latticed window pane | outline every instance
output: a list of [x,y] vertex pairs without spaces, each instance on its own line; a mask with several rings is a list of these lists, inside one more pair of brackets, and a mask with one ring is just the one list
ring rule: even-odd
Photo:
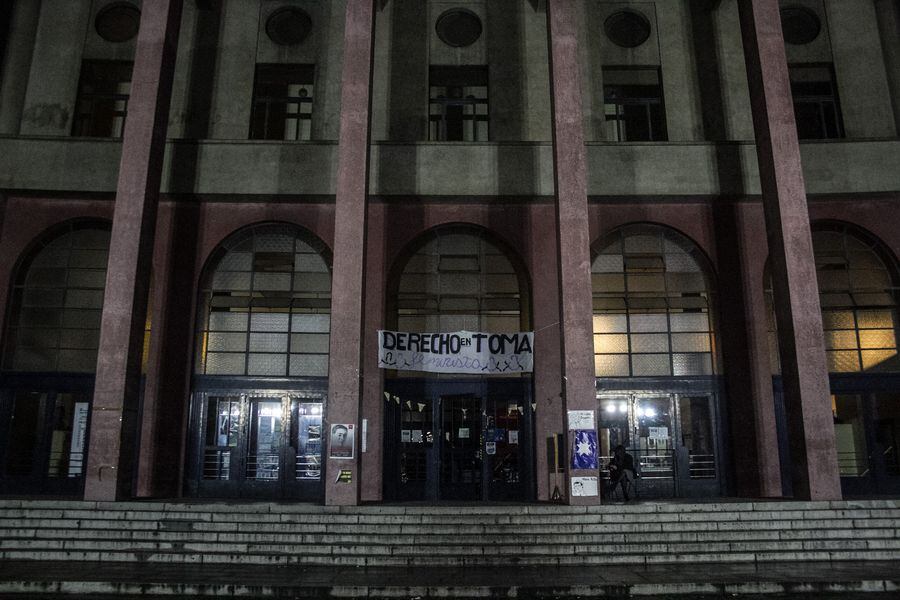
[[691,353],[687,354],[677,353],[673,355],[673,374],[676,376],[695,376],[710,375],[713,373],[710,353]]
[[[263,225],[254,227],[225,242],[216,261],[205,275],[203,289],[203,311],[198,319],[200,355],[196,364],[196,372],[214,375],[283,376],[327,376],[328,335],[330,328],[330,270],[322,254],[293,227],[285,225]],[[325,359],[314,364],[295,360],[293,352],[320,353]],[[294,334],[314,334],[307,338]]]
[[629,363],[627,354],[616,355],[614,354],[609,355],[597,354],[595,357],[595,372],[597,377],[614,377],[629,376]]
[[624,334],[598,334],[594,336],[594,343],[595,353],[628,353],[629,349],[628,342],[628,336]]
[[854,372],[860,370],[860,360],[858,352],[852,351],[827,351],[829,370],[831,372]]
[[633,376],[664,376],[671,375],[670,354],[634,354],[631,356]]
[[108,256],[109,231],[98,225],[77,223],[72,225],[42,246],[25,262],[22,270],[17,274],[13,290],[13,307],[9,323],[8,350],[5,354],[5,367],[12,370],[87,373],[95,371]]
[[[877,250],[877,243],[867,242],[845,227],[813,232],[813,242],[816,260],[822,318],[829,371],[835,373],[869,371],[900,372],[900,362],[897,358],[896,325],[896,276]],[[772,313],[771,281],[767,274],[767,302]],[[774,319],[769,324],[770,337],[777,340]],[[777,367],[777,345],[773,349],[773,364]]]
[[[710,375],[714,373],[711,337],[713,333],[709,313],[711,291],[704,269],[694,246],[677,234],[661,227],[642,225],[625,227],[608,239],[592,265],[595,348],[595,369],[598,377],[619,376]],[[623,368],[618,360],[629,358],[630,368]],[[619,351],[631,354],[624,356],[608,354]]]

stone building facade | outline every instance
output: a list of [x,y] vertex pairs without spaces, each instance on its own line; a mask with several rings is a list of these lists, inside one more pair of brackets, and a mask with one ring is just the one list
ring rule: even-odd
[[[900,364],[897,360],[900,194],[900,6],[896,0],[595,0],[17,0],[1,9],[6,35],[0,102],[0,309],[4,317],[0,403],[0,494],[67,495],[92,499],[152,497],[277,498],[341,504],[409,500],[600,502],[581,486],[605,477],[611,451],[621,443],[636,460],[642,497],[725,496],[827,498],[900,491]],[[379,331],[533,333],[533,371],[479,375],[379,368]],[[573,467],[582,426],[597,468]],[[571,411],[589,411],[593,418],[570,428]]]

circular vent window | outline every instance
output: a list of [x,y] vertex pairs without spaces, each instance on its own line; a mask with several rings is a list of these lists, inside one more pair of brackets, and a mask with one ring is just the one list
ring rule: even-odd
[[95,28],[98,34],[105,40],[116,43],[124,42],[132,39],[137,35],[140,22],[140,11],[134,5],[126,3],[116,3],[107,6],[100,10],[95,20]]
[[604,23],[604,29],[607,36],[612,42],[621,47],[628,48],[635,48],[646,42],[651,32],[651,24],[645,16],[633,10],[623,10],[610,15]]
[[802,45],[807,44],[816,39],[821,31],[821,23],[816,13],[809,9],[802,7],[790,7],[781,10],[781,18],[783,35],[786,42],[795,45]]
[[301,9],[293,7],[287,7],[277,10],[271,14],[266,23],[266,34],[276,44],[288,46],[298,45],[307,39],[312,29],[312,20],[306,12]]
[[449,46],[458,48],[469,46],[479,39],[482,33],[482,23],[478,16],[470,11],[463,9],[451,9],[441,14],[436,23],[436,31],[439,38]]

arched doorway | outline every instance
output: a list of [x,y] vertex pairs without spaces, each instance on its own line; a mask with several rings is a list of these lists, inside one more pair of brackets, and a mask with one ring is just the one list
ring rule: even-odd
[[714,323],[714,292],[708,260],[691,240],[671,229],[653,224],[636,224],[623,227],[606,236],[597,246],[592,266],[595,369],[599,415],[599,438],[603,465],[607,463],[615,446],[622,444],[635,459],[641,474],[641,495],[645,497],[718,496],[723,490],[720,400],[722,389]]
[[191,417],[191,434],[186,483],[191,495],[218,497],[321,499],[322,494],[321,441],[327,386],[330,321],[330,258],[322,242],[298,227],[281,223],[253,225],[236,233],[223,242],[209,260],[201,279],[197,321]]
[[109,225],[103,222],[80,220],[66,223],[43,235],[21,259],[12,282],[3,354],[3,389],[0,398],[0,492],[80,496],[82,492],[92,397],[97,357],[110,235]]
[[[900,363],[898,352],[898,293],[900,281],[896,260],[880,240],[851,224],[828,221],[813,224],[812,237],[816,265],[835,432],[835,440],[843,492],[849,496],[900,492]],[[789,447],[783,399],[780,389],[778,347],[771,288],[771,276],[767,273],[766,280],[772,365],[775,381],[784,479],[789,480]]]
[[[384,495],[387,500],[526,500],[534,498],[532,379],[530,372],[517,374],[451,375],[414,371],[385,371],[385,432]],[[490,334],[521,332],[530,328],[528,283],[515,255],[481,229],[462,225],[435,229],[415,241],[393,271],[388,291],[387,326],[397,331],[423,333],[482,332]]]

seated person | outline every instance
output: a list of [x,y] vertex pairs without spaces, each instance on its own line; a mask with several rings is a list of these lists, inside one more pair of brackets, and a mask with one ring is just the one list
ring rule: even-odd
[[613,452],[613,456],[609,464],[610,482],[609,493],[613,493],[618,485],[621,485],[624,499],[626,501],[630,500],[628,489],[630,484],[636,477],[633,457],[625,451],[624,445],[620,445],[616,446]]

